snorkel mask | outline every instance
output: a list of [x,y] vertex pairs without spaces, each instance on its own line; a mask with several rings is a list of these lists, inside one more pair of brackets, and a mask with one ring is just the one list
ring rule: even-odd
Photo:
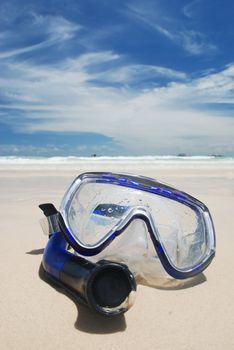
[[[204,270],[211,262],[215,254],[215,236],[213,224],[208,208],[201,202],[187,194],[150,178],[123,174],[103,173],[84,173],[76,178],[63,197],[59,212],[50,204],[44,204],[40,206],[46,217],[47,231],[50,237],[43,258],[43,266],[48,275],[75,291],[84,302],[100,313],[107,315],[115,315],[126,311],[132,304],[136,289],[135,279],[149,285],[156,285],[159,279],[173,279],[182,280],[195,276]],[[74,254],[67,250],[68,245],[74,249]]]

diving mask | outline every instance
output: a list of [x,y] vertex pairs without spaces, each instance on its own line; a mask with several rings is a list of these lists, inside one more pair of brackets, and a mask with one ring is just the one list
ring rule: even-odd
[[97,173],[85,173],[77,177],[65,194],[62,200],[59,214],[52,216],[69,244],[77,254],[88,257],[89,261],[95,262],[105,259],[127,265],[133,275],[142,277],[146,282],[154,280],[162,270],[176,279],[185,279],[197,275],[209,265],[215,254],[215,234],[211,216],[207,207],[201,202],[187,194],[150,178],[125,174]]

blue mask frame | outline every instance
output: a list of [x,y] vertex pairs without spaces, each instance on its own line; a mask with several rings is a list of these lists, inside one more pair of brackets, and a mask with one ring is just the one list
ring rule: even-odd
[[[184,279],[195,276],[204,270],[211,262],[215,255],[215,233],[212,219],[208,209],[203,203],[186,193],[178,190],[172,187],[150,178],[141,176],[137,176],[126,174],[120,174],[96,172],[91,172],[82,174],[76,178],[66,193],[61,204],[60,213],[58,222],[62,232],[70,245],[80,254],[86,256],[92,256],[96,255],[106,248],[117,236],[124,232],[126,228],[130,225],[133,220],[140,219],[144,221],[146,225],[157,254],[164,268],[168,274],[177,279]],[[91,181],[98,183],[113,184],[144,191],[168,198],[183,204],[200,213],[209,221],[209,227],[207,226],[206,236],[209,236],[210,243],[205,255],[199,263],[195,267],[188,269],[177,269],[171,262],[163,246],[155,236],[150,219],[144,212],[136,211],[121,229],[114,231],[102,241],[94,247],[87,247],[80,243],[69,230],[66,221],[66,216],[67,210],[78,187],[83,181]]]

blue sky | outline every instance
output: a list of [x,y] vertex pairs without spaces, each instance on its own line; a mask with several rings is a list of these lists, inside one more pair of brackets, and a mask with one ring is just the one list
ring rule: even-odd
[[26,1],[1,0],[0,8],[0,155],[50,156],[59,155],[89,155],[94,153],[105,155],[143,155],[188,153],[193,154],[217,154],[234,155],[234,27],[233,22],[234,2],[230,0],[219,1],[215,0],[156,0],[152,1],[122,0]]

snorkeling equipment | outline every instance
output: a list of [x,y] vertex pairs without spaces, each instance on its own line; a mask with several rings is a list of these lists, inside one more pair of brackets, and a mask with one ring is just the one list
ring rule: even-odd
[[[208,209],[203,203],[184,192],[177,190],[172,187],[150,178],[125,174],[103,173],[96,172],[82,174],[75,179],[63,197],[59,212],[51,205],[40,205],[47,218],[47,225],[51,235],[43,256],[43,265],[45,270],[66,285],[77,291],[90,307],[106,315],[116,314],[126,311],[132,303],[131,299],[136,290],[135,278],[152,286],[159,276],[172,277],[176,279],[184,279],[192,277],[203,271],[211,262],[215,254],[215,234],[212,219]],[[74,249],[75,255],[66,250],[69,244]],[[110,281],[119,278],[121,282]],[[112,283],[113,289],[108,290]],[[86,259],[79,257],[83,255]]]
[[53,204],[48,203],[39,205],[45,215],[47,220],[42,221],[43,230],[49,235],[49,239],[44,251],[42,265],[48,277],[58,284],[63,287],[67,287],[70,291],[81,303],[86,305],[98,313],[109,316],[118,315],[128,310],[132,305],[135,297],[136,283],[133,275],[126,265],[105,260],[101,260],[96,264],[71,253],[67,250],[68,244],[60,230],[57,223],[58,213]]

